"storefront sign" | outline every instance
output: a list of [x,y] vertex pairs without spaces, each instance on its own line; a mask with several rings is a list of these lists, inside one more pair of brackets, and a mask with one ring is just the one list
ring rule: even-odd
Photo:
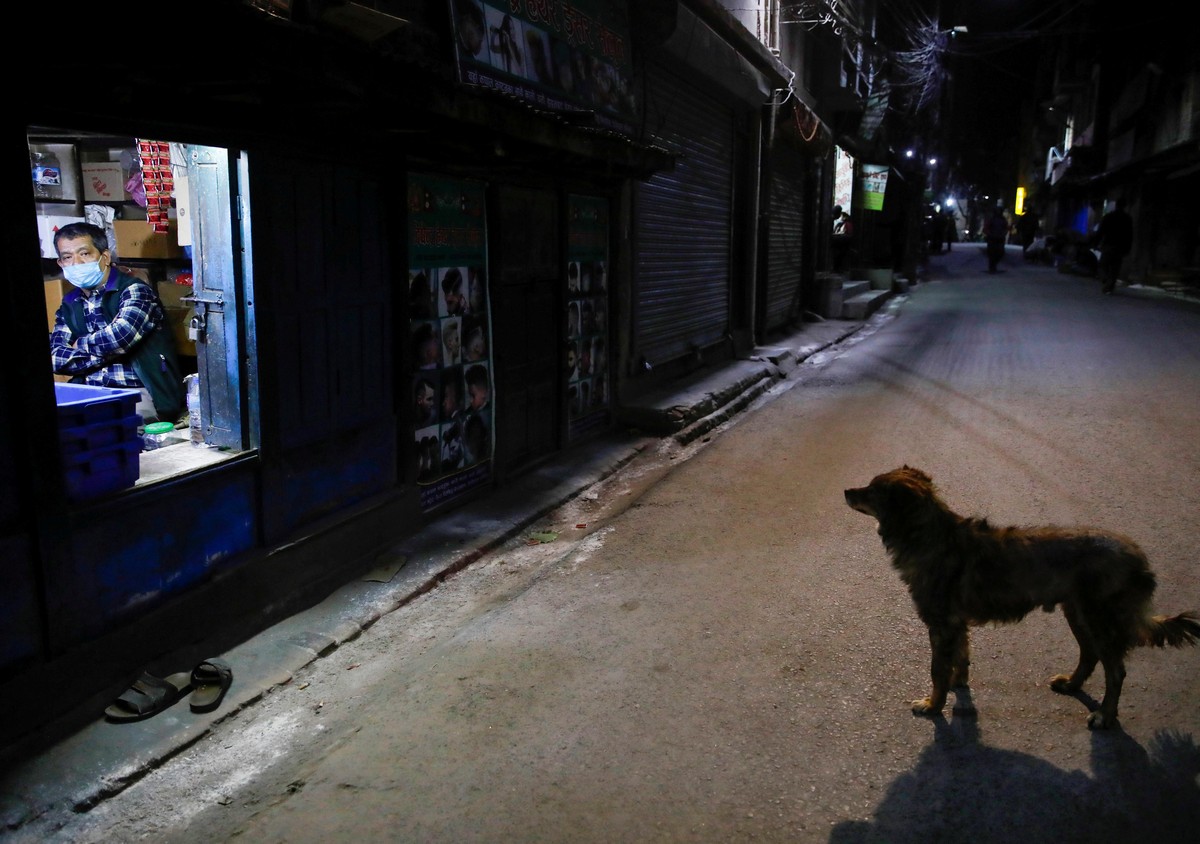
[[834,185],[833,194],[834,204],[839,206],[846,212],[852,212],[853,183],[855,159],[840,147],[835,147]]
[[567,306],[565,362],[568,401],[569,439],[573,440],[608,424],[610,416],[608,333],[608,258],[609,230],[608,201],[602,198],[570,195],[568,203],[568,247],[565,285]]
[[636,108],[634,93],[627,4],[618,0],[450,0],[460,82],[501,91],[553,111],[591,111],[599,126],[632,135]]
[[478,183],[420,174],[408,175],[409,247],[408,287],[411,349],[408,390],[412,405],[416,478],[424,511],[435,509],[491,481],[494,421],[490,310],[486,276],[487,259],[484,185]]
[[889,167],[885,165],[863,164],[861,170],[861,182],[863,201],[863,207],[868,210],[874,210],[878,211],[883,209]]

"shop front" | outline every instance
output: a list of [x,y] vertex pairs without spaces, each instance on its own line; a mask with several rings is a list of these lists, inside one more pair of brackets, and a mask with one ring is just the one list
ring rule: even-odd
[[765,244],[756,322],[760,339],[797,326],[804,320],[806,312],[820,311],[819,292],[815,285],[816,249],[824,240],[817,228],[820,221],[828,218],[828,212],[822,213],[820,190],[821,162],[830,154],[831,143],[829,130],[794,90],[776,110],[774,130],[764,144],[764,201],[767,224],[763,236]]
[[[294,564],[294,579],[278,583],[283,600],[301,600],[323,576],[318,567],[285,550],[323,522],[360,506],[404,508],[397,453],[393,344],[395,300],[387,229],[389,187],[372,174],[346,166],[319,152],[297,153],[267,137],[232,146],[193,143],[186,129],[146,125],[134,117],[97,126],[82,115],[60,124],[30,123],[21,137],[33,162],[53,150],[58,169],[53,196],[26,193],[26,210],[10,237],[31,260],[9,267],[10,303],[24,342],[14,351],[24,376],[4,398],[27,411],[7,425],[4,526],[13,561],[1,672],[15,683],[54,680],[70,665],[79,688],[58,690],[43,716],[130,670],[170,643],[149,640],[116,652],[113,636],[148,618],[199,607],[203,586],[236,583],[249,567],[275,555]],[[135,288],[152,292],[160,309],[137,347],[163,337],[162,370],[179,388],[179,406],[156,400],[154,423],[139,403],[139,387],[125,383],[102,338],[126,333],[125,298]],[[83,230],[112,264],[98,295],[67,280],[55,233]],[[92,323],[92,307],[118,279],[130,279],[118,309],[100,327]],[[51,362],[51,339],[60,334],[75,363]],[[75,306],[87,310],[87,325],[69,323]]]
[[676,166],[635,184],[632,211],[635,235],[627,386],[633,391],[646,389],[710,361],[725,359],[746,350],[754,343],[758,254],[767,234],[759,228],[763,169],[761,146],[764,135],[772,130],[768,105],[788,84],[788,73],[762,45],[714,9],[679,7],[676,28],[645,64],[645,124],[657,143],[676,153]]
[[[18,703],[3,744],[63,715],[82,700],[113,691],[173,648],[204,637],[245,635],[321,598],[385,544],[613,424],[612,321],[617,285],[628,284],[628,259],[615,235],[631,181],[670,164],[669,154],[637,144],[618,130],[629,101],[612,100],[604,125],[579,126],[513,101],[511,69],[493,66],[493,85],[450,81],[386,57],[366,62],[355,44],[329,40],[236,3],[186,31],[196,54],[217,35],[256,50],[233,97],[216,58],[182,86],[147,67],[122,79],[135,98],[108,97],[106,114],[35,97],[21,103],[19,128],[8,135],[6,179],[11,195],[27,197],[17,223],[6,228],[5,302],[13,319],[13,377],[0,384],[5,411],[0,428],[0,545],[7,556],[0,607],[0,684]],[[55,372],[48,346],[63,298],[83,296],[64,276],[53,234],[79,221],[98,227],[118,274],[160,302],[162,336],[187,401],[159,432],[133,409],[137,389],[105,381],[107,366]],[[334,91],[299,84],[323,64],[360,76],[361,84]],[[298,89],[324,114],[276,118]],[[446,41],[441,62],[462,71],[461,55]],[[255,83],[271,76],[295,77],[296,86]],[[28,687],[53,689],[50,700],[17,692]],[[375,84],[387,74],[411,79],[407,86]],[[147,2],[142,23],[167,13]]]

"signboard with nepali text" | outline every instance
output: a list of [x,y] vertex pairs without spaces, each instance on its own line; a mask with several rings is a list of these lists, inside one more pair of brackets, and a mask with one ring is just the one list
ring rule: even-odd
[[879,211],[883,209],[889,169],[888,165],[863,164],[861,168],[861,181],[863,205],[863,209]]
[[627,3],[616,0],[450,0],[460,82],[502,92],[549,110],[592,113],[598,126],[631,135],[636,112]]
[[408,286],[410,355],[408,369],[416,479],[423,511],[436,509],[491,481],[493,449],[493,393],[490,310],[486,276],[487,254],[484,184],[424,174],[408,174]]
[[834,146],[834,183],[833,196],[834,204],[841,207],[845,212],[852,212],[852,208],[854,171],[855,159],[847,152],[840,147]]

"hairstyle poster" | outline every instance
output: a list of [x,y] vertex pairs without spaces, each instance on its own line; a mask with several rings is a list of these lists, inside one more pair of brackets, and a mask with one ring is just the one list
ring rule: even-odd
[[406,357],[415,460],[415,475],[424,512],[436,509],[490,482],[492,470],[494,408],[491,351],[491,325],[486,273],[487,262],[484,184],[421,174],[408,175],[408,287],[410,352]]
[[600,127],[633,136],[637,112],[627,3],[617,0],[450,0],[460,83],[499,91],[551,111],[590,111]]
[[564,364],[568,406],[569,440],[573,441],[609,425],[611,414],[610,409],[608,351],[609,232],[608,201],[602,198],[571,195],[568,199],[568,247],[565,277],[566,302]]

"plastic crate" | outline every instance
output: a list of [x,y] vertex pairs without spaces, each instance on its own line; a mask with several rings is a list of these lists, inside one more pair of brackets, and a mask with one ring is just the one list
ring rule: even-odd
[[101,422],[122,420],[136,413],[136,407],[140,397],[140,390],[101,387],[79,384],[57,382],[54,384],[60,429],[75,429]]
[[137,430],[142,421],[136,411],[140,390],[111,388],[65,383],[55,383],[56,402],[58,406],[58,432],[68,497],[74,501],[92,498],[132,486],[141,474],[139,457],[142,444]]
[[140,443],[136,438],[131,441],[63,456],[66,485],[69,498],[75,501],[92,498],[133,486],[140,476]]
[[122,419],[106,420],[71,428],[59,428],[59,438],[61,451],[64,456],[102,448],[122,443],[138,441],[138,428],[142,423],[142,417],[135,413]]

